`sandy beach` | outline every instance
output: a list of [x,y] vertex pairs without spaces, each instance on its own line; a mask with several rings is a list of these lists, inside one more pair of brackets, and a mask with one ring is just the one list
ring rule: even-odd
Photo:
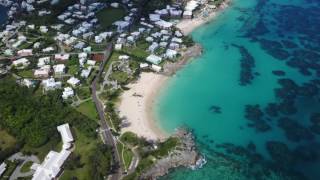
[[210,11],[207,17],[204,17],[200,15],[191,19],[184,19],[179,22],[176,26],[184,35],[188,35],[194,31],[197,28],[213,20],[218,14],[221,11],[228,7],[230,0],[225,0],[222,5],[218,8],[214,10],[210,10]]
[[120,112],[120,117],[126,117],[129,123],[129,127],[122,128],[122,132],[126,132],[129,131],[133,132],[139,136],[147,138],[149,140],[162,140],[169,136],[160,129],[155,120],[153,116],[153,111],[152,107],[157,94],[162,86],[168,78],[167,76],[157,74],[153,73],[148,73],[144,72],[143,74],[142,72],[138,81],[129,85],[130,90],[125,91],[122,95],[120,103],[118,107]]

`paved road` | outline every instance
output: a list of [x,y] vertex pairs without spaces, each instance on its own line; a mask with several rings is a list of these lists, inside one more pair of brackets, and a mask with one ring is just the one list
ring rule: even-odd
[[106,121],[105,113],[104,112],[104,108],[97,96],[97,86],[101,77],[102,73],[107,62],[108,61],[112,51],[112,44],[110,43],[107,47],[104,53],[105,57],[104,61],[100,64],[99,71],[95,78],[94,79],[91,86],[92,94],[92,98],[94,102],[99,115],[100,121],[102,139],[104,143],[108,145],[112,148],[113,156],[113,163],[114,161],[112,176],[111,174],[110,179],[114,180],[118,180],[121,179],[122,174],[123,170],[122,168],[122,164],[119,153],[118,152],[115,139]]
[[33,155],[29,156],[24,155],[20,152],[13,155],[8,159],[11,161],[19,160],[24,162],[20,164],[19,164],[11,175],[9,179],[10,180],[15,180],[19,178],[20,177],[25,177],[32,176],[34,172],[31,169],[30,171],[25,173],[21,172],[21,168],[22,168],[24,164],[30,161],[36,163],[40,163],[40,161],[37,157]]

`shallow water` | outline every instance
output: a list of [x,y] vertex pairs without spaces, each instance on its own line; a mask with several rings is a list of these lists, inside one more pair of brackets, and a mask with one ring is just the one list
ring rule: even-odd
[[[161,125],[164,130],[171,132],[177,127],[185,126],[193,130],[199,149],[206,157],[208,162],[202,169],[194,171],[187,169],[176,170],[163,179],[257,179],[261,178],[300,179],[320,179],[320,174],[317,170],[320,166],[319,134],[310,131],[310,113],[320,112],[319,93],[312,97],[308,95],[289,99],[294,101],[297,112],[289,114],[281,113],[276,117],[266,115],[264,108],[270,103],[282,103],[283,97],[276,96],[275,89],[282,87],[277,81],[282,78],[289,78],[299,85],[314,79],[319,79],[316,74],[320,68],[316,65],[320,60],[317,56],[320,39],[318,35],[313,32],[320,31],[319,19],[315,16],[320,9],[320,2],[309,0],[234,0],[233,5],[218,17],[215,21],[196,30],[192,35],[196,42],[201,43],[205,50],[202,56],[196,59],[171,79],[163,90],[156,104],[155,110]],[[245,105],[259,105],[264,114],[262,120],[269,128],[258,129],[247,125],[253,123],[245,117]],[[287,137],[284,129],[279,126],[281,117],[289,117],[304,127],[303,135],[312,133],[313,138],[300,135]],[[265,144],[269,141],[278,141],[286,145],[290,152],[290,156],[285,159],[273,159]],[[289,66],[288,62],[295,58],[300,61],[301,56],[297,56],[294,52],[301,49],[315,53],[307,57],[313,57],[308,63],[313,65],[313,69],[306,66]],[[248,57],[253,57],[254,65],[249,71],[253,78],[245,85],[240,85],[240,78],[241,66]],[[272,48],[270,44],[266,45],[264,40],[279,42],[286,40],[297,44],[296,48],[290,47]],[[312,160],[297,159],[296,148],[301,145],[305,146],[302,152],[312,151]],[[273,70],[280,70],[284,72],[284,76],[273,75]],[[305,9],[302,15],[292,16],[301,9]],[[247,147],[250,142],[255,145],[255,151]],[[310,75],[303,74],[301,69],[311,71]],[[273,164],[279,164],[279,162],[284,162],[275,168]],[[284,57],[287,52],[289,57]],[[303,42],[310,46],[304,46]],[[254,158],[259,156],[259,160]]]

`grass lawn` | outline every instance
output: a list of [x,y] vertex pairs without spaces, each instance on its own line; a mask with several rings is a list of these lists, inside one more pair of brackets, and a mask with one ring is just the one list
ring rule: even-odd
[[146,57],[150,55],[149,54],[147,51],[148,46],[149,48],[149,44],[147,42],[143,41],[138,41],[136,44],[136,46],[130,47],[124,47],[123,50],[125,53],[129,53],[128,54],[140,59],[141,60],[145,60]]
[[32,167],[33,162],[31,161],[29,161],[24,164],[23,165],[21,168],[21,172],[24,173],[31,171],[30,170],[31,165]]
[[117,143],[117,147],[122,160],[126,168],[127,169],[128,169],[130,165],[133,158],[133,154],[132,151],[121,143]]
[[68,74],[72,75],[76,75],[77,74],[79,70],[79,66],[77,65],[70,65],[72,66],[68,66]]
[[93,179],[90,177],[91,171],[89,156],[90,154],[97,145],[98,143],[98,137],[96,138],[91,138],[87,137],[82,134],[77,130],[75,130],[75,151],[73,152],[75,155],[79,155],[81,157],[80,159],[82,166],[81,168],[76,168],[71,170],[66,168],[60,179],[63,180],[69,180],[73,178],[71,177],[77,177],[78,180],[84,180]]
[[92,49],[92,51],[104,51],[106,49],[107,45],[107,43],[99,44],[94,43],[90,43],[90,45]]
[[131,150],[127,148],[124,148],[123,154],[124,164],[125,162],[125,167],[128,169],[130,165],[133,158],[133,154]]
[[97,17],[102,27],[103,28],[105,29],[110,27],[114,22],[119,20],[123,18],[126,14],[126,10],[121,7],[117,8],[108,7],[102,10],[97,13]]
[[112,80],[116,80],[118,83],[122,84],[126,84],[129,79],[128,74],[126,72],[116,71],[117,72],[113,72],[110,76],[111,81]]
[[33,72],[30,68],[30,70],[22,70],[17,73],[17,75],[18,75],[24,78],[34,78]]
[[0,130],[0,149],[6,149],[14,146],[16,142],[16,139],[5,131],[6,130]]
[[83,114],[89,118],[93,120],[97,120],[98,119],[98,115],[95,105],[92,100],[88,100],[90,101],[87,101],[81,104],[76,108],[77,110],[78,111]]
[[79,87],[76,91],[79,97],[79,98],[83,100],[91,97],[91,93],[89,87]]

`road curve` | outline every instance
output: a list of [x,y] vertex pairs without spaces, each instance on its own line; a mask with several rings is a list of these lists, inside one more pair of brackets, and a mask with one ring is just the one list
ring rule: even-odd
[[110,179],[114,180],[118,180],[121,179],[122,173],[123,172],[121,159],[117,149],[115,138],[112,133],[106,121],[104,110],[104,108],[97,96],[97,87],[105,66],[109,59],[111,55],[113,48],[113,46],[111,42],[110,44],[108,44],[105,51],[104,52],[104,59],[102,63],[101,63],[99,67],[99,71],[92,82],[91,86],[92,96],[93,101],[95,104],[97,111],[99,115],[101,132],[103,143],[110,146],[112,149],[112,155],[114,164],[113,167],[113,171],[110,177]]

